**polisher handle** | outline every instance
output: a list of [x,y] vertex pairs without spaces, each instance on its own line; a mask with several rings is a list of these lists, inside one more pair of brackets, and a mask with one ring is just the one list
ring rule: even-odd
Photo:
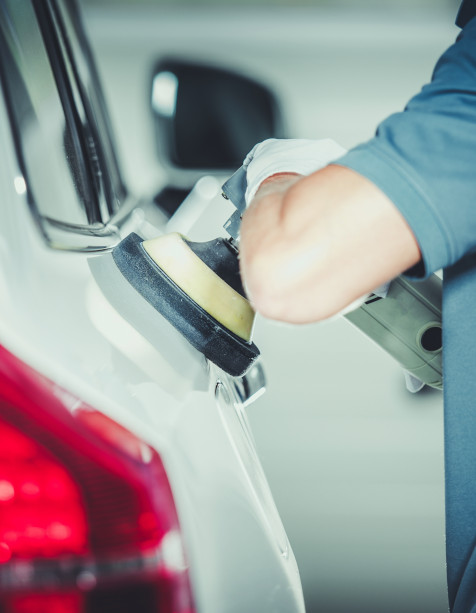
[[345,315],[346,319],[352,323],[396,359],[405,370],[429,386],[439,389],[443,389],[442,348],[442,280],[434,274],[425,280],[414,282],[402,277],[397,278],[390,284],[386,298],[380,298],[372,294],[361,307]]

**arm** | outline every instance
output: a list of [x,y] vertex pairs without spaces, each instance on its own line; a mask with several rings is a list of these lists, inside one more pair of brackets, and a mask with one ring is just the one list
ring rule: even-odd
[[390,116],[380,125],[374,138],[350,151],[342,157],[333,157],[336,163],[316,172],[306,169],[305,161],[314,156],[313,149],[298,148],[298,164],[292,165],[293,158],[280,146],[277,157],[283,162],[275,172],[290,170],[308,175],[301,178],[281,176],[264,185],[267,167],[267,148],[256,151],[247,171],[254,168],[252,185],[262,185],[244,216],[241,232],[241,258],[244,283],[257,310],[269,317],[291,322],[315,321],[332,315],[361,295],[397,275],[421,259],[421,264],[411,274],[421,277],[451,266],[467,254],[476,251],[476,217],[475,212],[476,175],[474,168],[476,143],[476,17],[468,23],[454,44],[439,59],[430,82],[408,104],[404,111]]
[[243,218],[240,249],[242,276],[251,300],[257,311],[270,318],[295,323],[318,321],[333,315],[357,298],[399,274],[420,260],[420,253],[417,241],[403,217],[386,195],[369,180],[349,169],[335,165],[331,165],[306,177],[283,175],[271,177],[262,184]]

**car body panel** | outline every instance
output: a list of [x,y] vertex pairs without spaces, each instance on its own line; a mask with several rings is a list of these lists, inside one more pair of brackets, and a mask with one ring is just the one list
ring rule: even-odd
[[[304,611],[298,570],[248,432],[234,380],[208,364],[159,313],[151,313],[151,319],[157,318],[152,341],[145,332],[139,333],[105,298],[98,280],[91,273],[91,258],[110,260],[110,249],[70,251],[52,248],[43,236],[31,207],[29,187],[25,182],[16,155],[8,110],[2,97],[0,101],[0,137],[2,142],[0,226],[0,344],[54,383],[57,395],[71,412],[83,402],[111,417],[158,450],[167,470],[181,523],[197,609],[204,612],[251,611]],[[116,241],[131,231],[161,234],[164,230],[164,220],[145,202],[127,200],[119,224],[110,226]]]

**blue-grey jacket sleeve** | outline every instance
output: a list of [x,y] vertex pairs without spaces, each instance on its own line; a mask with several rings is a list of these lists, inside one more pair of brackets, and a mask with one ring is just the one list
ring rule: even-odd
[[408,104],[403,112],[392,115],[381,124],[372,140],[351,150],[336,163],[350,168],[368,178],[390,198],[406,219],[420,246],[423,266],[411,272],[416,276],[426,276],[439,269],[451,265],[467,253],[476,249],[476,17],[463,29],[454,45],[449,48],[438,61],[431,80]]

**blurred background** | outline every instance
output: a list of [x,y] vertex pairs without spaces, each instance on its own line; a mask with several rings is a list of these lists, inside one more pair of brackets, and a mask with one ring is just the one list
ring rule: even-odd
[[[300,568],[308,613],[444,613],[447,609],[445,581],[442,394],[428,388],[415,395],[408,393],[399,366],[344,319],[297,328],[259,319],[254,338],[262,352],[268,380],[268,393],[248,410],[258,451]],[[150,99],[154,66],[163,58],[177,58],[231,70],[262,83],[276,95],[282,113],[284,134],[289,137],[332,138],[348,148],[371,137],[380,119],[403,108],[407,100],[429,80],[436,59],[456,37],[457,0],[188,0],[81,0],[104,85],[126,178],[133,191],[153,196],[178,173],[157,152]],[[214,238],[220,218],[205,213],[202,222]]]

